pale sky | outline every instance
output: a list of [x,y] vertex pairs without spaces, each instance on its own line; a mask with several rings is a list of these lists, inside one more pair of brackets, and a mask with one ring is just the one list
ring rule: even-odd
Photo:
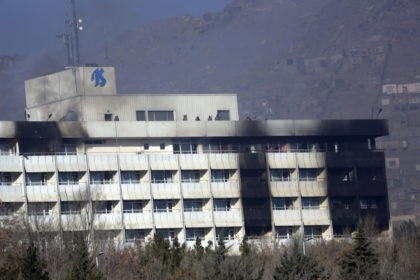
[[[84,33],[80,36],[88,43],[89,39],[100,40],[106,36],[110,41],[116,36],[130,30],[136,29],[143,25],[153,21],[186,14],[195,15],[201,15],[207,12],[217,12],[222,10],[226,4],[233,0],[76,0],[78,12],[78,17],[83,19]],[[64,32],[64,21],[68,5],[66,0],[0,0],[0,55],[8,55],[37,52],[62,47],[62,42],[55,36]]]

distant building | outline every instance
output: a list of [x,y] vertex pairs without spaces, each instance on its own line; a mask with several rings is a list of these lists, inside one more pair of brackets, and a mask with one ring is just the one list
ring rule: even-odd
[[26,81],[27,122],[0,121],[0,214],[2,219],[15,216],[28,218],[33,227],[55,232],[84,231],[94,240],[112,240],[116,242],[131,242],[137,239],[147,239],[157,232],[170,240],[176,236],[183,242],[193,243],[197,237],[215,243],[221,235],[230,244],[239,244],[244,235],[286,240],[303,233],[307,239],[320,238],[328,239],[352,232],[361,218],[371,215],[381,230],[387,230],[389,221],[388,199],[383,152],[375,148],[375,138],[388,134],[386,120],[290,120],[240,121],[238,116],[237,97],[233,94],[172,94],[117,95],[113,68],[105,67],[95,76],[96,68],[80,67]]

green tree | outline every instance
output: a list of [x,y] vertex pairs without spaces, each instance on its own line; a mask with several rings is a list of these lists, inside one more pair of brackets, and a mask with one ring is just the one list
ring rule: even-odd
[[106,278],[102,274],[97,268],[95,264],[94,257],[90,256],[88,248],[85,240],[81,239],[80,240],[76,240],[71,253],[70,266],[69,275],[68,273],[67,279],[72,280],[99,280]]
[[179,267],[184,256],[185,249],[184,245],[182,246],[181,246],[178,240],[178,237],[175,237],[172,243],[171,250],[170,248],[171,260],[171,267],[172,271]]
[[343,279],[347,279],[351,280],[353,279],[364,280],[379,279],[379,264],[378,257],[374,251],[371,244],[368,239],[365,235],[362,224],[359,224],[356,235],[354,239],[354,244],[352,250],[344,255],[344,257],[339,261],[339,265],[341,270],[340,273]]
[[20,270],[20,274],[23,279],[29,279],[27,280],[37,279],[42,280],[49,279],[49,274],[46,270],[46,263],[41,260],[36,246],[31,242],[28,246],[25,254],[20,260],[19,264]]
[[197,259],[197,260],[201,260],[204,254],[204,247],[202,246],[202,242],[200,238],[200,237],[197,236],[196,239],[194,246],[194,254]]
[[326,275],[324,267],[317,262],[312,256],[304,255],[303,254],[297,240],[295,240],[292,247],[285,251],[281,256],[279,265],[275,269],[273,277],[276,280],[309,280],[324,279],[328,279],[328,276]]

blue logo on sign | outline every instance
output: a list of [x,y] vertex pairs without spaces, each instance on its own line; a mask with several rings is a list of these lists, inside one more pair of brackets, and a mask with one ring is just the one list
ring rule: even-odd
[[91,76],[91,81],[95,81],[95,87],[103,87],[106,85],[107,81],[103,76],[104,70],[103,68],[98,68],[94,70]]

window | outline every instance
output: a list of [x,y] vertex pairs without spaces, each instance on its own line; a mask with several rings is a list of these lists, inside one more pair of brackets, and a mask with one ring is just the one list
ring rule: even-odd
[[146,121],[146,112],[144,111],[136,111],[136,120],[139,121]]
[[206,153],[220,153],[231,152],[231,150],[229,148],[228,144],[222,143],[206,143],[208,144],[203,144],[203,152]]
[[62,146],[58,148],[57,152],[60,154],[69,155],[76,155],[77,153],[77,148],[75,144],[63,144]]
[[351,199],[333,199],[331,200],[332,208],[335,209],[340,210],[338,209],[350,210],[351,204]]
[[337,181],[344,182],[353,182],[354,180],[354,173],[353,169],[341,169],[331,168],[333,169],[329,169],[329,176],[333,179]]
[[134,200],[132,201],[124,201],[123,204],[123,212],[126,213],[142,213],[143,211],[143,202],[138,200]]
[[378,168],[359,168],[358,171],[358,178],[362,181],[384,181],[385,179],[385,173],[384,169]]
[[186,231],[186,240],[189,241],[195,241],[198,237],[200,240],[204,240],[205,238],[205,230],[202,228],[187,228]]
[[47,173],[26,173],[26,184],[32,186],[39,185],[37,186],[43,185],[47,185],[48,180],[49,176]]
[[156,229],[156,234],[158,234],[164,238],[164,240],[170,241],[174,240],[175,236],[175,230],[173,229]]
[[181,182],[185,183],[189,183],[200,182],[200,171],[198,170],[182,170],[181,173]]
[[211,181],[214,182],[228,182],[230,178],[231,174],[230,175],[230,170],[211,170]]
[[79,184],[79,174],[75,172],[60,172],[59,175],[59,184],[62,185],[75,185]]
[[219,240],[222,236],[224,241],[234,240],[235,233],[234,232],[234,228],[216,228],[216,239]]
[[231,203],[230,199],[214,199],[213,204],[214,202],[214,211],[231,211]]
[[90,173],[90,183],[93,184],[112,184],[114,181],[113,176],[114,178],[114,172],[106,171],[96,171]]
[[103,140],[86,140],[85,143],[87,145],[101,145],[106,143],[106,141],[102,139]]
[[173,201],[169,200],[155,200],[154,203],[154,212],[172,212],[173,208]]
[[306,239],[321,238],[322,236],[322,228],[318,226],[304,226],[304,234]]
[[305,168],[301,168],[303,169],[299,169],[299,180],[302,181],[317,181],[317,177],[320,175],[320,171],[319,169]]
[[150,144],[146,143],[144,145],[144,150],[149,150],[149,145]]
[[172,111],[148,111],[148,121],[174,121],[174,112]]
[[145,231],[143,230],[133,229],[131,230],[126,230],[125,233],[126,238],[126,242],[132,243],[138,241],[144,241],[145,239]]
[[181,143],[179,144],[175,144],[173,145],[173,149],[175,154],[193,154],[197,153],[197,144],[189,143]]
[[77,202],[61,202],[61,214],[65,215],[76,214],[81,214],[81,210],[82,208],[81,203]]
[[293,199],[291,198],[274,198],[273,201],[273,210],[290,210],[294,208],[293,205]]
[[228,110],[217,110],[217,116],[216,114],[215,120],[230,120],[230,111]]
[[32,216],[45,216],[49,215],[52,208],[54,207],[54,203],[28,203],[28,214]]
[[151,173],[151,177],[152,183],[173,183],[173,172],[171,171],[152,171]]
[[289,226],[278,226],[280,227],[276,227],[276,237],[280,239],[289,239],[293,238],[293,234],[294,230],[293,227]]
[[10,203],[0,203],[0,216],[6,216],[13,215],[15,213],[15,209],[14,204]]
[[165,150],[165,143],[160,143],[160,150]]
[[321,199],[317,197],[315,198],[311,198],[306,197],[302,198],[302,209],[320,209]]
[[0,185],[12,185],[12,177],[11,173],[0,173]]
[[140,183],[140,181],[144,174],[142,174],[138,171],[121,171],[121,183],[124,184],[136,184]]
[[107,121],[112,121],[112,114],[106,113],[108,114],[104,114],[104,120]]
[[184,200],[184,212],[199,212],[203,211],[203,201],[201,200]]
[[377,207],[377,201],[374,199],[372,199],[360,198],[360,209],[376,209]]
[[113,213],[114,208],[117,203],[116,201],[99,201],[94,203],[95,207],[95,213],[98,214],[109,214]]
[[273,169],[271,170],[270,171],[270,181],[291,181],[291,177],[292,171],[291,169]]

